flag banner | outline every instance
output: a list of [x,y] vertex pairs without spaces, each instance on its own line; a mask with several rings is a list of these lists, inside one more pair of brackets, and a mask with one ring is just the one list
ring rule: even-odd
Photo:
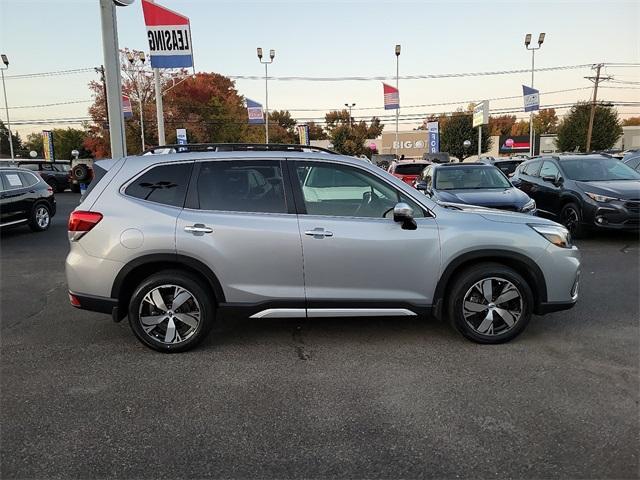
[[48,130],[42,130],[44,159],[48,161],[55,161],[55,156],[53,138],[53,132]]
[[142,5],[145,23],[147,28],[147,34],[152,68],[185,68],[193,66],[193,62],[190,25],[189,18],[177,13],[149,0],[142,0]]
[[384,104],[384,109],[399,109],[399,91],[398,89],[387,84],[383,82]]
[[439,123],[436,121],[426,123],[429,136],[428,145],[428,153],[435,153],[439,152]]
[[250,124],[264,124],[265,122],[264,116],[263,109],[261,104],[250,99],[246,98],[246,102],[248,115],[248,119]]
[[129,97],[125,95],[122,95],[122,101],[123,115],[124,119],[128,119],[133,117],[133,114],[131,101]]
[[187,133],[186,129],[182,128],[178,129],[176,129],[177,143],[180,145],[185,145],[188,143],[187,138]]
[[535,111],[539,110],[539,102],[540,104],[539,95],[539,90],[534,89],[524,85],[522,85],[523,89],[524,111],[526,112]]
[[297,128],[299,136],[299,144],[302,145],[310,145],[309,128],[310,127],[306,124],[302,125],[298,125]]

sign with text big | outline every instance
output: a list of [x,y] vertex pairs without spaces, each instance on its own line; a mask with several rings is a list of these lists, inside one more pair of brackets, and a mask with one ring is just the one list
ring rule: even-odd
[[480,126],[488,124],[489,120],[489,101],[484,101],[476,105],[475,105],[473,113],[473,128]]
[[151,67],[156,68],[185,68],[193,66],[190,24],[188,17],[184,16],[148,0],[143,0],[142,4],[151,58]]

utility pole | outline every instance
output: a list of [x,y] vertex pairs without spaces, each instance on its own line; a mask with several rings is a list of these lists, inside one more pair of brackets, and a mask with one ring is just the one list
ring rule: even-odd
[[351,127],[353,126],[352,119],[352,108],[356,106],[356,103],[352,103],[350,104],[348,103],[343,104],[349,109],[349,126]]
[[597,94],[599,82],[605,80],[609,80],[611,77],[600,78],[600,74],[603,63],[595,65],[596,71],[596,77],[585,77],[594,82],[594,90],[590,113],[587,135],[586,144],[586,153],[589,153],[591,150],[591,143],[593,127],[595,115],[595,110],[597,98]]
[[257,50],[257,55],[261,64],[264,64],[265,68],[265,133],[265,143],[268,144],[269,142],[269,117],[268,94],[268,65],[272,63],[274,59],[275,55],[275,49],[270,49],[269,60],[263,60],[263,52],[262,48],[258,47]]

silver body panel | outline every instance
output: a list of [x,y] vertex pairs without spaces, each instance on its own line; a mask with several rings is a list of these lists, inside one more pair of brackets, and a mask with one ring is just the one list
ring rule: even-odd
[[[350,157],[320,153],[296,152],[221,152],[154,155],[127,158],[114,162],[104,178],[89,193],[77,209],[101,212],[105,217],[93,230],[76,242],[72,242],[66,266],[69,291],[101,297],[110,297],[116,276],[124,266],[142,256],[156,253],[185,255],[206,264],[219,280],[227,302],[253,304],[272,300],[311,301],[387,301],[395,316],[407,303],[427,306],[432,304],[438,281],[449,264],[462,255],[480,250],[499,250],[521,255],[536,263],[544,275],[548,302],[568,302],[580,267],[579,251],[555,247],[526,224],[555,224],[551,221],[526,215],[485,209],[457,210],[438,205],[420,192],[375,166]],[[351,165],[375,175],[423,206],[432,216],[417,219],[417,230],[404,230],[393,219],[336,217],[288,214],[256,214],[184,209],[133,198],[123,194],[124,187],[142,171],[160,163],[242,159],[246,158],[326,161]],[[347,315],[342,307],[317,313],[312,307],[305,310],[307,316]],[[299,307],[288,310],[265,313],[260,317],[300,315]],[[304,232],[319,228],[332,232],[333,236],[309,236]],[[213,230],[210,234],[184,230],[199,223]],[[368,309],[366,315],[376,314]]]

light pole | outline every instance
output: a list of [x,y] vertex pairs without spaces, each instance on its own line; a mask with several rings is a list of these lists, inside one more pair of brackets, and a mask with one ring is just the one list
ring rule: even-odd
[[[401,45],[397,44],[395,47],[396,63],[396,89],[398,93],[398,99],[399,97],[399,58],[401,51]],[[399,146],[398,137],[399,113],[399,103],[396,112],[396,116],[395,137],[396,153],[396,157],[398,157],[398,150]]]
[[352,126],[352,108],[356,106],[356,103],[350,103],[352,104],[347,103],[343,104],[349,109],[349,124],[351,128]]
[[[539,34],[538,42],[538,46],[534,47],[530,46],[531,40],[532,35],[530,33],[526,34],[525,39],[525,47],[532,52],[532,58],[531,81],[531,88],[534,89],[534,79],[535,57],[535,51],[541,48],[545,38],[545,32]],[[530,156],[534,156],[535,148],[535,135],[533,123],[533,110],[530,113]]]
[[111,155],[115,160],[127,155],[126,138],[122,107],[121,77],[117,30],[116,6],[126,6],[132,4],[134,0],[99,0],[102,32],[103,51],[107,97]]
[[142,150],[143,153],[145,149],[144,121],[143,118],[143,99],[139,84],[140,73],[143,73],[146,58],[144,52],[140,51],[127,51],[127,58],[133,71],[134,67],[136,67],[138,74],[135,83],[136,93],[138,97],[139,104]]
[[268,144],[269,142],[269,118],[268,95],[268,65],[272,63],[274,59],[275,55],[275,49],[270,49],[269,60],[263,60],[263,53],[262,48],[258,47],[257,50],[257,55],[261,64],[264,64],[265,68],[265,138],[265,143]]
[[14,155],[11,126],[9,114],[7,98],[5,82],[4,77],[4,70],[8,69],[9,63],[7,56],[5,54],[1,54],[2,64],[3,62],[4,67],[0,66],[0,71],[2,78],[5,106],[7,121],[8,134],[9,138],[8,137],[9,142],[11,159],[14,160]]

